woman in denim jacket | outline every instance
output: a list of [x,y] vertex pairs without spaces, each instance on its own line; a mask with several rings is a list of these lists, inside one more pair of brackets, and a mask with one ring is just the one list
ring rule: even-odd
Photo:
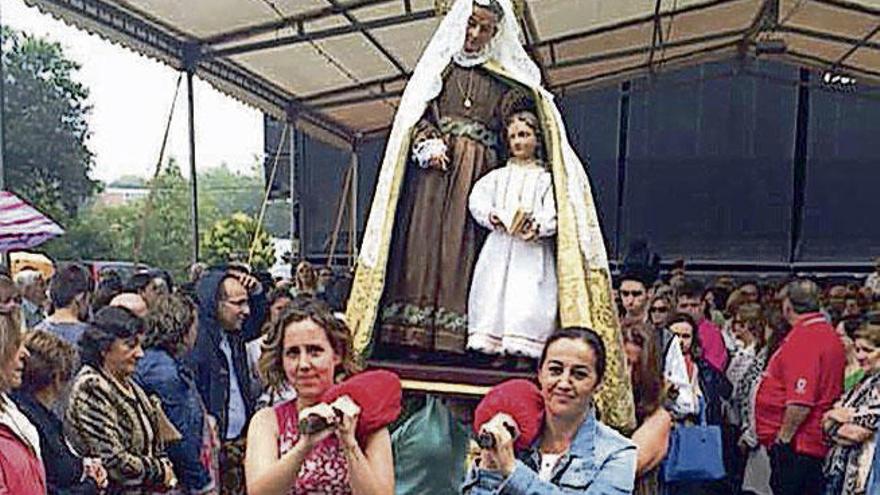
[[197,333],[197,310],[195,305],[183,295],[161,296],[154,305],[146,319],[147,329],[145,340],[146,350],[136,369],[135,379],[148,395],[157,395],[168,418],[182,436],[181,441],[170,443],[166,449],[184,493],[193,494],[214,493],[216,484],[206,463],[203,448],[207,414],[197,390],[191,370],[183,363],[182,357],[193,348]]
[[529,449],[514,455],[513,438],[503,427],[493,433],[497,440],[495,448],[481,450],[480,457],[468,474],[462,492],[468,495],[501,494],[518,495],[551,495],[560,494],[616,495],[631,494],[633,490],[637,456],[635,444],[597,420],[592,402],[593,393],[601,382],[605,369],[605,349],[600,337],[590,329],[571,327],[556,330],[547,340],[539,364],[538,379],[545,402],[545,415],[542,433]]

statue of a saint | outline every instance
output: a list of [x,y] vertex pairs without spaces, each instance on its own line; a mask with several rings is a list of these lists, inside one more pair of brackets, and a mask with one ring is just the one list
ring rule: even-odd
[[606,380],[597,398],[606,423],[623,427],[632,425],[634,417],[629,378],[625,367],[619,325],[612,297],[607,257],[590,186],[582,163],[567,141],[564,124],[551,94],[541,87],[540,71],[520,43],[518,22],[510,0],[458,0],[445,16],[418,63],[402,97],[387,144],[346,313],[346,320],[355,333],[355,350],[364,351],[372,344],[399,345],[430,351],[464,352],[467,342],[467,306],[472,274],[487,229],[478,226],[468,211],[468,198],[475,183],[498,165],[503,127],[500,104],[510,90],[529,94],[542,129],[547,171],[551,174],[557,214],[555,247],[559,324],[592,328],[603,336],[608,352]]
[[382,345],[438,352],[464,353],[467,339],[467,301],[472,272],[479,249],[485,237],[468,213],[468,197],[474,183],[497,165],[502,124],[500,114],[501,101],[510,86],[483,67],[489,54],[489,47],[505,14],[498,2],[475,3],[467,25],[463,48],[455,54],[442,75],[442,91],[427,105],[412,134],[413,162],[407,168],[400,194],[385,283],[386,289],[379,314],[378,340]]

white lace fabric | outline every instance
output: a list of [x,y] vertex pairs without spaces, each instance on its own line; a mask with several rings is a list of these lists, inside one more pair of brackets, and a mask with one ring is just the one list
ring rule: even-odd
[[500,67],[505,76],[526,87],[531,88],[554,109],[549,118],[553,119],[559,131],[562,154],[568,180],[566,186],[570,201],[574,210],[579,243],[589,266],[607,268],[607,257],[592,199],[591,189],[583,165],[568,141],[561,115],[555,105],[553,95],[541,86],[540,70],[523,47],[514,9],[510,0],[497,0],[505,14],[492,41],[479,55],[464,54],[463,49],[468,21],[472,13],[473,0],[457,0],[440,24],[422,55],[405,90],[392,125],[378,179],[373,203],[367,223],[359,262],[370,268],[375,267],[379,260],[384,220],[388,214],[388,200],[397,170],[396,161],[402,154],[401,148],[431,101],[438,97],[443,88],[443,72],[450,63],[466,66],[475,66],[490,61]]
[[490,59],[495,60],[516,80],[528,86],[540,85],[540,72],[537,66],[528,56],[519,39],[519,30],[510,0],[498,0],[505,12],[497,34],[487,48],[476,57],[462,53],[468,21],[472,13],[473,0],[458,0],[443,19],[416,66],[412,76],[405,89],[392,126],[378,180],[374,201],[368,221],[359,261],[370,267],[375,266],[378,260],[383,220],[386,216],[387,202],[394,177],[396,160],[400,155],[401,147],[414,126],[421,118],[428,104],[439,95],[443,87],[442,75],[446,67],[452,62],[465,66],[479,65]]

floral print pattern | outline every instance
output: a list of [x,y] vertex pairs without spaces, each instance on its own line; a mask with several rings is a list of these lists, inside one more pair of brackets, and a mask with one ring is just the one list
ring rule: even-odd
[[[313,448],[302,464],[295,485],[289,493],[291,495],[319,494],[334,495],[351,495],[350,480],[348,466],[337,437],[331,436]],[[275,407],[275,411],[279,429],[278,446],[280,456],[292,449],[300,437],[298,430],[298,412],[294,401],[289,401]]]

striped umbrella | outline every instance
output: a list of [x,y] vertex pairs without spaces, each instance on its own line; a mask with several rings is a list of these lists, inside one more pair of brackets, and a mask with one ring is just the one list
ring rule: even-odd
[[40,244],[51,238],[64,234],[64,230],[60,226],[14,194],[7,191],[0,191],[0,251],[11,251],[31,248]]

